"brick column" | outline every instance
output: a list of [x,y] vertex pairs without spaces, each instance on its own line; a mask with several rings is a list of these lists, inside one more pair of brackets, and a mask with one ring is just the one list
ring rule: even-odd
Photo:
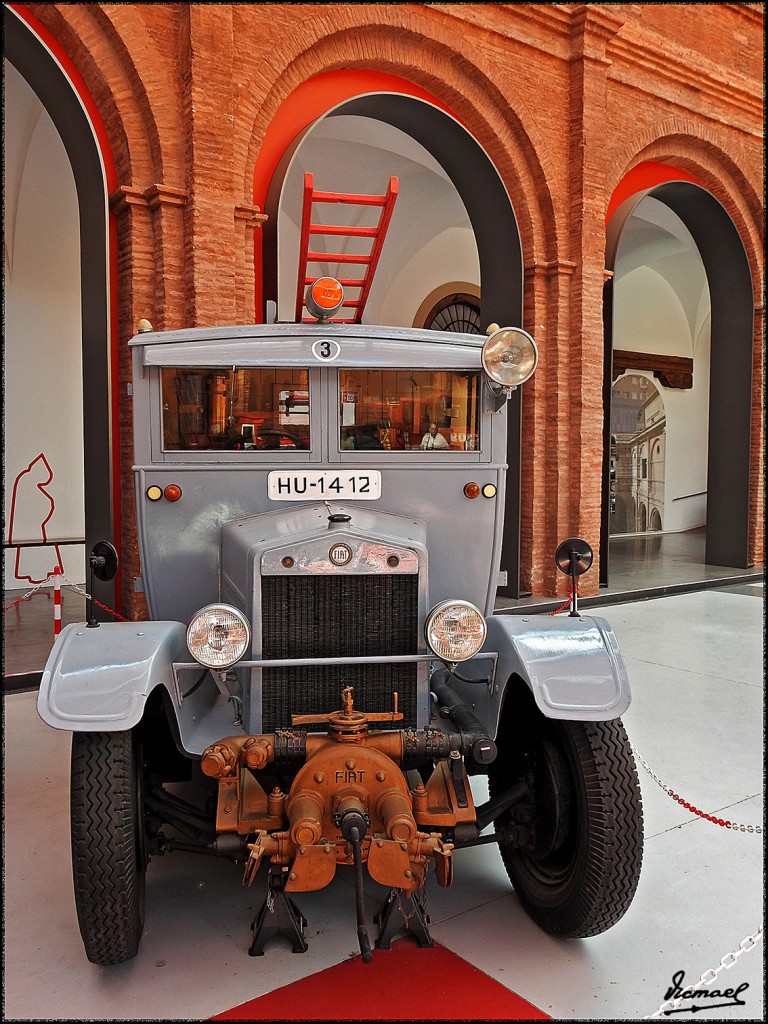
[[150,317],[154,306],[154,252],[152,216],[143,194],[129,187],[120,187],[110,198],[110,210],[117,218],[118,285],[118,349],[117,362],[119,462],[121,586],[123,616],[132,619],[147,619],[147,611],[143,596],[134,590],[134,580],[140,576],[135,506],[132,475],[133,453],[133,432],[132,403],[130,398],[131,360],[127,342],[136,332],[136,324],[141,317]]
[[525,266],[525,306],[528,322],[537,326],[533,332],[539,351],[539,363],[533,378],[523,386],[523,505],[521,509],[521,589],[538,595],[567,593],[567,581],[555,567],[554,556],[558,543],[565,538],[570,512],[568,481],[570,459],[562,455],[569,447],[570,417],[569,399],[561,383],[569,380],[571,359],[569,327],[567,313],[575,266],[571,261],[561,259],[548,261],[537,260]]
[[146,317],[155,329],[182,326],[185,321],[183,267],[183,231],[182,212],[187,193],[180,189],[156,184],[142,190],[131,186],[120,186],[110,198],[110,209],[117,218],[118,281],[118,324],[119,456],[121,536],[121,591],[124,613],[128,618],[142,619],[147,617],[146,603],[141,592],[136,591],[135,582],[141,575],[138,544],[132,468],[133,462],[133,420],[129,386],[132,379],[131,357],[127,342],[136,333],[138,321]]
[[755,306],[754,315],[753,374],[752,381],[753,398],[752,407],[751,452],[750,473],[751,479],[748,554],[750,564],[757,565],[765,564],[765,467],[764,463],[765,397],[764,333],[765,327],[765,310],[763,302]]
[[188,128],[185,138],[185,158],[189,189],[189,201],[186,211],[185,255],[187,308],[190,316],[189,327],[236,323],[238,319],[237,287],[243,253],[242,226],[232,213],[243,197],[234,187],[234,83],[232,10],[230,4],[180,4],[180,38],[183,121]]
[[605,191],[604,132],[609,121],[607,106],[607,78],[611,63],[606,57],[606,45],[624,21],[598,5],[582,5],[574,10],[570,43],[569,94],[570,111],[568,137],[570,177],[569,244],[574,267],[569,300],[570,329],[565,358],[561,358],[561,386],[568,388],[568,399],[562,404],[570,409],[570,433],[568,445],[559,444],[561,454],[567,451],[567,465],[560,465],[560,479],[567,505],[559,510],[559,540],[578,535],[588,541],[595,551],[594,568],[581,579],[580,588],[583,594],[597,594],[600,533],[602,509],[603,353],[602,303],[605,256]]
[[242,255],[236,266],[236,314],[238,323],[255,323],[255,273],[254,234],[268,218],[266,214],[261,213],[258,206],[242,204],[235,207],[234,213],[237,231],[240,235],[240,251]]

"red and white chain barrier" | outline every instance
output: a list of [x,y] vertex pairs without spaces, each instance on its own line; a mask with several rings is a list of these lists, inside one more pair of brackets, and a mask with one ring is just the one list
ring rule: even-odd
[[685,800],[669,788],[651,769],[633,747],[632,752],[635,759],[661,788],[673,799],[692,813],[722,827],[737,831],[758,834],[763,834],[762,826],[740,824],[706,813]]
[[13,601],[8,605],[3,607],[3,614],[6,614],[14,608],[30,598],[42,588],[50,585],[51,578],[53,580],[54,624],[54,637],[61,632],[61,594],[62,580],[72,590],[90,600],[118,620],[124,622],[130,621],[89,594],[78,585],[69,580],[60,567],[56,566],[47,576],[44,580],[37,584],[29,591]]
[[[723,970],[733,966],[741,954],[754,948],[763,935],[763,929],[760,925],[754,934],[742,940],[739,949],[722,957],[718,967],[705,971],[696,984],[687,987],[684,993],[676,998],[666,1000],[655,1013],[641,1019],[653,1019],[667,1016],[679,1010],[683,1000],[692,998],[685,993],[694,993],[712,984]],[[651,769],[642,757],[633,748],[632,752],[635,759],[661,788],[673,799],[691,812],[715,824],[732,830],[755,834],[762,834],[764,829],[760,826],[739,824],[704,812],[685,800],[669,788]]]

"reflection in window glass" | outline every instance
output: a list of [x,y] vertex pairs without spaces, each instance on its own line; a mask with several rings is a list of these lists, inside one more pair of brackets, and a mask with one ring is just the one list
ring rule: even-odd
[[185,368],[162,368],[163,434],[165,450],[309,450],[310,444],[308,370],[247,368],[243,369]]
[[468,451],[479,449],[479,409],[480,375],[478,371],[372,370],[350,369],[339,372],[341,419],[339,441],[341,450],[380,449],[390,451],[429,450]]

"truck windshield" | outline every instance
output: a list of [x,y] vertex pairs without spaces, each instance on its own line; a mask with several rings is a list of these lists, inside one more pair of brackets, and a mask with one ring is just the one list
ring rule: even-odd
[[402,370],[371,370],[351,369],[339,371],[340,412],[339,443],[341,450],[378,449],[389,451],[467,451],[479,449],[479,409],[480,375],[478,371]]
[[310,449],[310,418],[308,373],[307,369],[203,368],[162,368],[163,437],[165,450],[212,450]]

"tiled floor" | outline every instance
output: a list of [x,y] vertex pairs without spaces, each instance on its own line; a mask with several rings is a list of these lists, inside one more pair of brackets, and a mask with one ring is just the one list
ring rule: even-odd
[[[80,941],[72,896],[68,814],[69,734],[46,728],[36,714],[34,690],[5,694],[4,1019],[202,1020],[357,955],[352,881],[339,872],[330,887],[297,900],[307,921],[308,952],[296,955],[280,940],[267,946],[265,957],[249,958],[250,924],[264,897],[261,874],[251,890],[240,886],[240,871],[228,862],[181,853],[153,859],[148,871],[146,925],[138,958],[117,968],[97,968],[86,961]],[[497,849],[489,846],[455,853],[455,883],[449,890],[427,885],[433,939],[556,1019],[637,1020],[656,1012],[678,972],[685,971],[685,984],[696,983],[706,969],[720,969],[716,988],[741,988],[740,1001],[712,1000],[702,1012],[705,1020],[763,1020],[763,945],[742,952],[740,944],[755,934],[763,919],[763,840],[759,833],[723,828],[685,810],[641,768],[646,844],[638,894],[625,917],[612,930],[589,940],[565,941],[546,936],[526,917],[508,883]],[[623,718],[635,750],[666,786],[705,812],[749,827],[763,825],[763,683],[764,589],[760,580],[615,605],[594,611],[614,626],[633,686],[633,703]],[[366,909],[371,936],[376,935],[373,917],[386,892],[368,879]],[[369,997],[387,1020],[387,993],[372,986]],[[414,978],[420,978],[420,951],[414,943],[410,960]],[[730,969],[719,968],[722,957],[739,953]],[[435,979],[423,978],[423,1001]],[[677,1017],[692,1012],[689,1000]]]

